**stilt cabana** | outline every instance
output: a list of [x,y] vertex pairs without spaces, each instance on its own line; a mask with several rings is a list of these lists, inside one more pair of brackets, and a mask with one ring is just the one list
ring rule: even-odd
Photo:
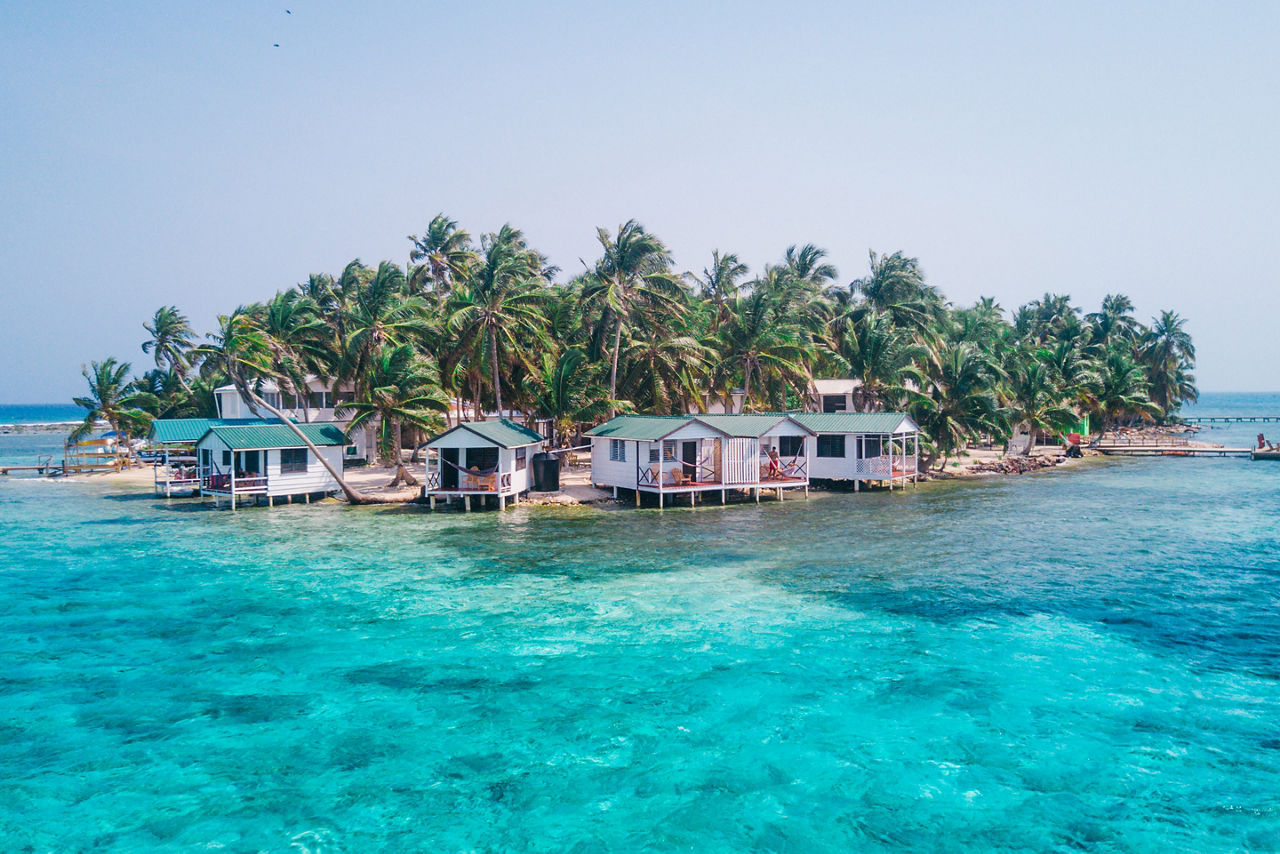
[[148,442],[160,449],[160,455],[153,462],[153,486],[155,493],[171,497],[175,495],[196,495],[200,492],[201,476],[195,447],[212,426],[241,426],[268,423],[258,418],[230,419],[185,418],[181,419],[156,419],[152,423]]
[[722,504],[730,490],[744,491],[759,499],[762,490],[775,491],[780,500],[785,489],[809,489],[809,429],[786,415],[729,415],[619,416],[586,432],[592,442],[592,483],[612,489],[616,498],[620,489],[634,490],[637,506],[642,493],[655,494],[660,508],[686,494],[691,506],[702,493],[718,493]]
[[887,484],[891,488],[915,481],[918,475],[919,445],[919,428],[907,414],[894,412],[830,412],[826,413],[792,413],[791,418],[812,430],[815,434],[811,474],[814,479],[854,481],[855,491],[861,483]]
[[429,453],[426,465],[426,485],[424,492],[434,510],[438,497],[450,502],[455,498],[461,499],[465,510],[470,510],[472,498],[477,496],[483,503],[490,497],[496,498],[499,509],[504,509],[508,500],[518,503],[520,495],[529,489],[529,460],[547,441],[542,435],[514,421],[500,419],[488,421],[461,423],[426,443]]
[[[264,496],[269,506],[278,498],[310,500],[311,496],[324,496],[337,490],[337,483],[304,442],[287,426],[278,422],[263,422],[247,425],[211,426],[196,445],[201,473],[201,496],[212,496],[217,501],[227,498],[233,510],[241,499],[247,498],[256,503]],[[344,451],[349,441],[343,431],[333,423],[295,425],[318,447],[319,453],[337,470],[342,470]]]

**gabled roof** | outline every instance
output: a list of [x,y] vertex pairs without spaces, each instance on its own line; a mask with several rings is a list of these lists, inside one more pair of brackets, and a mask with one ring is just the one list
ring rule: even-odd
[[184,418],[182,419],[157,419],[152,422],[149,437],[151,441],[161,444],[187,444],[196,442],[204,436],[210,428],[217,426],[242,426],[269,423],[264,420],[256,418],[240,419],[198,418]]
[[514,448],[544,442],[546,438],[535,431],[509,419],[499,419],[490,421],[474,422],[465,422],[456,426],[433,438],[428,444],[429,445],[458,430],[465,430],[503,448]]
[[[703,414],[692,416],[697,420],[725,433],[733,437],[757,437],[764,436],[781,422],[789,419],[790,415],[784,414],[773,413],[769,414],[719,414],[713,415]],[[809,429],[806,425],[797,421],[803,429]]]
[[791,413],[792,418],[816,433],[840,433],[889,434],[918,431],[918,427],[908,415],[898,412],[844,412],[840,413]]
[[[641,441],[652,441],[660,439],[693,422],[700,423],[729,437],[761,437],[790,417],[787,413],[765,414],[697,414],[673,416],[620,415],[588,431],[586,435]],[[796,422],[803,429],[809,429],[806,425]]]
[[[212,434],[233,450],[281,449],[307,447],[305,443],[287,426],[278,422],[242,425],[212,426],[205,435]],[[295,424],[317,446],[332,446],[347,445],[348,441],[342,429],[331,423]]]
[[620,439],[648,441],[660,439],[688,424],[694,417],[689,415],[675,416],[652,416],[627,414],[617,416],[604,423],[586,431],[586,435]]

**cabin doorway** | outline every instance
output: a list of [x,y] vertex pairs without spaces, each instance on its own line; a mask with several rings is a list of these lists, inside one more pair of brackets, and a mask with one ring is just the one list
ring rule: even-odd
[[684,441],[682,444],[682,455],[683,471],[685,479],[695,481],[699,480],[698,451],[698,443],[695,441]]
[[439,452],[441,461],[440,470],[440,489],[457,489],[458,483],[458,468],[459,450],[455,448],[442,448]]
[[260,453],[258,450],[241,452],[237,455],[239,459],[236,475],[260,475],[262,471],[260,464]]

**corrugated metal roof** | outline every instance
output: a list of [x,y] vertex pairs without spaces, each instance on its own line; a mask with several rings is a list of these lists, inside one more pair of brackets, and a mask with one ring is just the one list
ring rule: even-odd
[[699,415],[693,416],[698,420],[733,437],[757,437],[764,436],[780,422],[787,418],[786,414],[771,413],[767,414],[750,413],[748,414],[731,414]]
[[[305,443],[286,425],[277,422],[232,426],[214,426],[207,430],[233,450],[270,449],[306,447]],[[347,445],[348,441],[341,429],[332,423],[295,425],[315,444],[322,446]]]
[[893,412],[844,412],[842,413],[791,413],[792,418],[817,433],[845,433],[892,434],[906,421],[904,432],[909,432],[918,429],[905,413]]
[[253,418],[247,419],[228,419],[186,418],[184,419],[158,419],[153,421],[149,437],[151,441],[161,444],[194,443],[203,437],[210,428],[217,426],[235,426],[252,425],[268,423],[262,419]]
[[621,439],[649,441],[661,438],[692,421],[693,416],[653,416],[628,414],[616,416],[608,421],[587,431],[587,435]]
[[499,419],[479,422],[466,422],[455,427],[436,437],[433,442],[460,429],[473,433],[503,448],[515,448],[545,441],[545,437],[533,430],[509,419]]

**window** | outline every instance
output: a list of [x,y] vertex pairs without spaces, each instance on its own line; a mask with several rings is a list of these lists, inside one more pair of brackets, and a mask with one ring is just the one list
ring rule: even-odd
[[297,398],[293,393],[287,392],[281,392],[281,408],[286,409],[294,409],[299,408]]
[[609,459],[612,461],[625,461],[625,444],[623,440],[615,439],[609,439]]
[[333,396],[333,402],[336,404],[353,402],[355,397],[354,392],[350,391],[341,391]]
[[232,462],[232,456],[231,451],[225,449],[222,453],[222,466],[227,469],[230,469]]
[[295,449],[281,449],[280,454],[280,469],[282,474],[297,473],[303,473],[307,472],[308,451],[305,447]]
[[869,436],[864,438],[863,454],[865,458],[869,459],[874,457],[878,457],[882,454],[881,447],[881,438],[878,436]]
[[515,470],[518,471],[525,470],[527,465],[527,448],[521,447],[515,449]]
[[821,435],[817,436],[816,456],[822,458],[843,458],[845,455],[845,435]]
[[845,395],[823,395],[822,400],[822,411],[826,413],[843,412],[847,410],[847,400]]
[[309,407],[313,409],[321,409],[330,408],[331,404],[331,396],[329,392],[325,391],[311,391],[308,395],[308,399]]
[[803,455],[804,451],[803,445],[804,439],[798,436],[783,436],[779,438],[779,455],[793,458]]
[[474,468],[486,473],[497,470],[499,462],[499,450],[495,447],[473,447],[466,449],[466,464],[468,469]]
[[677,444],[675,440],[664,440],[662,444],[662,457],[664,461],[676,461],[676,446]]
[[649,449],[649,463],[655,463],[659,461],[659,447],[651,445]]

